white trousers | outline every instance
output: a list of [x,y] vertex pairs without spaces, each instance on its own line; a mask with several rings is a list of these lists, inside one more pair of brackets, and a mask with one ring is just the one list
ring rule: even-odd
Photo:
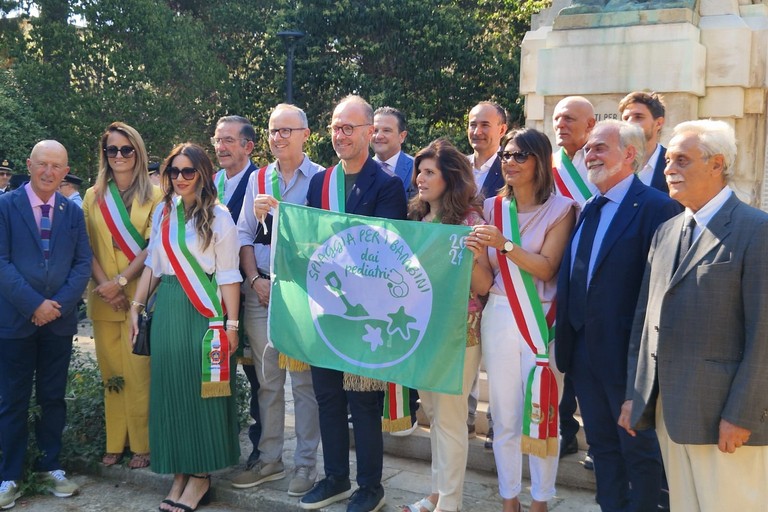
[[[481,324],[482,354],[490,385],[490,404],[494,425],[493,450],[498,474],[500,495],[505,499],[515,498],[521,492],[522,468],[522,456],[521,447],[525,384],[530,371],[535,365],[535,356],[518,331],[507,297],[490,293],[488,302],[484,310]],[[555,482],[559,460],[557,456],[542,458],[529,455],[532,498],[538,501],[547,501],[555,496]]]
[[468,406],[467,401],[480,359],[480,346],[466,347],[463,374],[463,386],[461,395],[453,395],[419,390],[422,408],[430,420],[430,435],[432,459],[431,472],[431,492],[439,495],[437,506],[439,510],[454,512],[461,510],[463,489],[468,454],[467,417]]
[[678,444],[669,437],[664,421],[660,398],[658,399],[656,413],[657,434],[670,491],[670,510],[677,512],[753,511],[768,510],[768,446],[741,446],[732,454],[720,452],[717,445],[696,445]]

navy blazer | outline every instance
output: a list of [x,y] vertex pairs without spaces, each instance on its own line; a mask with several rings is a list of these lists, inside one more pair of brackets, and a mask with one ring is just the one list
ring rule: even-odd
[[479,192],[482,192],[484,198],[495,197],[498,193],[499,189],[504,186],[505,182],[501,172],[501,159],[497,156],[488,173]]
[[22,338],[30,336],[39,328],[30,321],[35,311],[45,299],[56,300],[61,306],[61,317],[47,324],[53,334],[62,336],[75,335],[77,331],[77,303],[81,298],[91,274],[92,254],[89,243],[82,210],[59,193],[56,192],[50,243],[50,256],[47,262],[44,257],[40,233],[24,186],[0,197],[0,283],[0,338]]
[[[346,200],[345,212],[354,214],[393,219],[405,219],[407,209],[405,195],[403,191],[403,183],[399,177],[390,175],[383,171],[379,164],[369,156],[359,174]],[[316,173],[311,179],[307,196],[308,206],[322,209],[322,195],[323,181],[327,170]]]
[[666,165],[665,157],[666,149],[663,145],[660,145],[660,153],[653,172],[650,187],[654,188],[666,194],[670,194],[664,173]]
[[235,224],[237,224],[243,204],[245,194],[250,176],[254,171],[258,169],[255,164],[251,161],[249,167],[245,170],[242,178],[239,182],[237,187],[230,198],[230,199],[226,206],[229,210]]
[[[682,211],[682,206],[657,190],[646,186],[635,176],[604,237],[595,260],[592,277],[588,286],[584,329],[589,357],[605,382],[625,385],[627,372],[627,356],[630,333],[647,257],[653,235],[660,224]],[[571,273],[571,254],[572,236],[564,253],[558,278],[556,337],[556,363],[561,372],[569,371],[577,333],[570,324],[568,299]],[[577,232],[589,208],[593,207],[593,200],[589,200],[586,205],[573,233]]]
[[416,193],[416,189],[412,182],[412,179],[414,171],[414,158],[406,153],[401,151],[400,155],[397,161],[394,173],[402,180],[406,195],[406,199],[412,198]]

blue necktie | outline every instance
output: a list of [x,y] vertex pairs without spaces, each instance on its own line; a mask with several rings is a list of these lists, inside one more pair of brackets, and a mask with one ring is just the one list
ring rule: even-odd
[[50,252],[50,241],[51,227],[50,212],[51,206],[47,204],[42,204],[40,207],[42,212],[41,221],[41,238],[44,256],[44,257],[48,261]]
[[577,332],[585,325],[585,306],[587,295],[587,279],[594,240],[600,219],[600,212],[602,208],[609,200],[603,196],[597,196],[586,211],[583,223],[571,274],[568,303],[570,323]]

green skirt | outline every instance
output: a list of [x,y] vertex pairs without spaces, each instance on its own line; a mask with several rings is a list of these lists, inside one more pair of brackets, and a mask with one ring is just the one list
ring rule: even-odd
[[[232,372],[232,397],[201,398],[202,369],[201,364],[202,339],[209,321],[197,312],[175,276],[163,276],[159,285],[151,330],[151,372],[149,430],[152,471],[164,474],[191,473],[207,473],[238,464],[240,455],[234,379],[236,372]],[[232,357],[232,369],[235,363]]]

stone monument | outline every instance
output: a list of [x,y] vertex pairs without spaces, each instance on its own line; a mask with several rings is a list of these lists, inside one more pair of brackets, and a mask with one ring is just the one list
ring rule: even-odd
[[738,144],[738,154],[732,186],[742,200],[768,211],[768,118],[765,113],[768,90],[768,0],[680,0],[676,1],[588,0],[572,5],[566,0],[553,0],[553,7],[533,17],[532,28],[522,40],[520,94],[525,96],[526,124],[544,131],[554,140],[551,118],[554,105],[567,95],[584,95],[594,104],[597,119],[618,118],[618,102],[627,93],[636,90],[655,91],[664,95],[667,111],[662,143],[668,143],[672,127],[685,120],[708,118],[725,120],[735,128]]

